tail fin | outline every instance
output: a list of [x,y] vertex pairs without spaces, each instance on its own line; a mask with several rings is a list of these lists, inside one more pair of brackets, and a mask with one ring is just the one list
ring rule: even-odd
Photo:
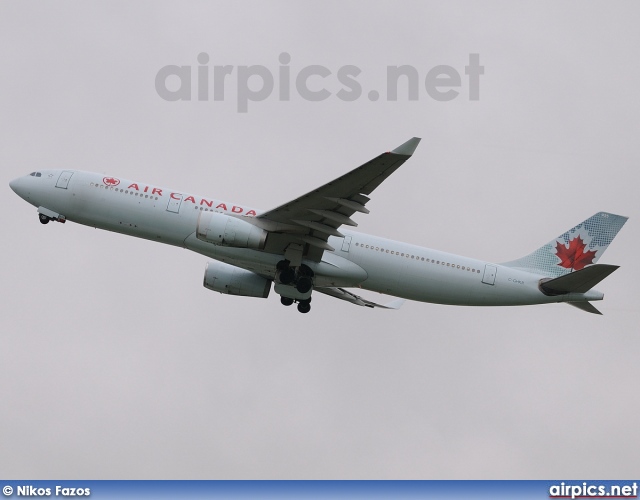
[[627,220],[627,217],[604,212],[599,212],[525,257],[512,261],[504,263],[502,265],[552,277],[559,277],[584,268],[597,262]]

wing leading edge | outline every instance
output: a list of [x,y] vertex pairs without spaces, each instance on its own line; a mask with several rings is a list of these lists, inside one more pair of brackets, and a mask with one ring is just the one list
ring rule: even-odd
[[334,250],[327,242],[329,236],[342,236],[338,229],[341,225],[358,226],[350,217],[357,212],[366,214],[370,211],[365,206],[371,193],[412,155],[420,142],[420,138],[414,137],[392,151],[384,153],[338,178],[306,194],[256,217],[256,222],[274,233],[282,233],[276,238],[270,238],[271,242],[265,250],[272,253],[283,253],[291,243],[305,246],[305,257],[319,262],[324,250]]

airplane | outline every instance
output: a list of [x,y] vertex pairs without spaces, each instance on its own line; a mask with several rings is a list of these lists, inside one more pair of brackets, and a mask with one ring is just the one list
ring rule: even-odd
[[[414,154],[421,138],[414,137],[393,150],[382,154],[336,179],[278,207],[265,211],[122,178],[78,170],[40,170],[11,181],[10,188],[23,199],[35,206],[41,223],[73,221],[80,224],[185,248],[212,259],[206,266],[203,283],[207,289],[234,296],[268,298],[272,286],[285,307],[297,303],[298,312],[309,313],[312,292],[322,293],[360,306],[398,309],[406,299],[430,303],[471,306],[509,306],[554,303],[567,303],[589,313],[602,314],[590,302],[604,299],[604,295],[592,288],[620,266],[596,263],[628,218],[600,211],[523,258],[499,264],[457,255],[353,231],[347,228],[358,226],[352,217],[370,213],[366,206],[373,191]],[[363,289],[398,297],[390,303],[378,304],[355,293],[353,289]]]

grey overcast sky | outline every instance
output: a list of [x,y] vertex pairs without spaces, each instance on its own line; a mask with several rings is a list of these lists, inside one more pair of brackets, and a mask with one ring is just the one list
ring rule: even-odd
[[[0,1],[0,202],[6,223],[1,251],[0,418],[0,473],[6,478],[416,478],[636,478],[640,470],[640,354],[638,289],[640,120],[640,7],[637,2],[390,2],[166,2],[12,2]],[[36,169],[59,167],[97,171],[266,209],[289,201],[415,136],[424,138],[415,155],[376,191],[357,230],[500,263],[524,255],[601,209],[631,217],[600,262],[623,266],[599,286],[606,296],[600,318],[563,305],[504,308],[462,308],[410,302],[398,311],[370,310],[318,295],[308,316],[281,306],[275,293],[265,300],[222,296],[201,287],[206,258],[180,249],[67,223],[40,225],[33,208],[10,191],[8,181]],[[291,80],[307,65],[324,65],[332,75],[308,80],[314,90],[324,85],[333,95],[320,103],[303,100],[292,82],[290,101],[278,100],[279,55],[289,53]],[[277,79],[272,95],[237,112],[238,66],[264,65]],[[158,97],[155,76],[165,65],[192,66],[192,100],[171,102]],[[223,101],[213,100],[213,75],[208,102],[197,100],[197,56],[207,52],[210,67],[232,65]],[[462,75],[457,98],[443,103],[430,97],[423,86],[428,71],[446,64]],[[420,79],[418,99],[411,102],[401,84],[397,102],[386,99],[386,66],[414,66]],[[349,103],[337,98],[339,68],[357,65],[362,97]],[[463,71],[473,53],[484,67],[477,101],[469,100],[470,81]],[[378,101],[369,100],[370,90],[380,91]],[[177,76],[166,85],[177,89]]]

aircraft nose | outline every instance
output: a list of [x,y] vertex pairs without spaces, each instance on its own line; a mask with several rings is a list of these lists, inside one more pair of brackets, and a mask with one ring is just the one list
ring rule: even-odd
[[20,188],[21,178],[16,178],[18,179],[11,180],[9,184],[11,188],[16,194],[20,195]]

